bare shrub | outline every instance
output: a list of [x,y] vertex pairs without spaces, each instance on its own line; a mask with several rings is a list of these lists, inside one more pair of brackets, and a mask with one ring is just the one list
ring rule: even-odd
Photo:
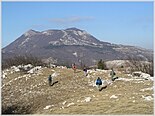
[[133,57],[135,58],[128,56],[128,62],[129,60],[128,65],[130,66],[131,70],[131,72],[137,71],[141,71],[145,73],[150,74],[151,76],[155,75],[153,73],[154,69],[153,71],[154,67],[153,64],[153,60],[149,61],[142,61],[141,59],[137,58]]
[[3,103],[1,111],[2,111],[1,114],[4,115],[12,115],[19,114],[17,115],[28,114],[32,114],[33,112],[32,103],[28,103],[25,101],[17,101],[19,102],[9,105],[7,105]]
[[28,64],[32,64],[34,66],[41,65],[41,66],[45,64],[41,61],[42,60],[38,58],[34,56],[33,57],[30,53],[29,55],[25,55],[21,56],[21,55],[13,57],[14,58],[10,58],[8,59],[2,60],[2,69],[8,68],[12,66],[24,65]]

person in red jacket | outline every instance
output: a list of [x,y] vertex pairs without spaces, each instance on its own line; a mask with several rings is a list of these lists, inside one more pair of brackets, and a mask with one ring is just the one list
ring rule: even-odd
[[76,63],[72,64],[72,69],[74,70],[74,74],[76,72],[76,68],[77,68],[75,64]]

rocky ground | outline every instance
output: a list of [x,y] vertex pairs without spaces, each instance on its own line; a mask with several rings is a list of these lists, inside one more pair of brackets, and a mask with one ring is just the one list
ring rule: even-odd
[[[31,69],[25,72],[21,71],[19,67],[11,67],[13,68],[3,70],[2,79],[2,88],[1,86],[2,94],[2,113],[5,114],[98,114],[102,115],[107,114],[153,114],[154,107],[153,104],[154,99],[153,90],[153,77],[143,76],[133,76],[130,74],[125,74],[120,71],[116,71],[116,73],[119,78],[113,82],[110,81],[110,75],[109,77],[110,70],[89,70],[87,78],[84,74],[82,70],[77,70],[75,74],[72,69],[64,67],[49,68],[45,67],[40,67],[40,66],[32,68],[30,65]],[[102,91],[98,91],[95,85],[95,79],[99,76],[107,82],[108,86],[102,89]],[[52,86],[49,86],[47,77],[51,74],[53,78],[53,82]]]

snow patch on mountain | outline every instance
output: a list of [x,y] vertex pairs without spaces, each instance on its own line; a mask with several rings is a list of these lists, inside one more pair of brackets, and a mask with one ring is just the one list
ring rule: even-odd
[[40,33],[33,30],[30,30],[28,31],[25,33],[24,32],[24,36],[25,36],[29,37],[37,34],[38,33]]
[[78,56],[76,51],[75,53],[74,51],[73,55],[76,57]]
[[45,110],[49,109],[54,105],[49,105],[44,108]]
[[78,35],[82,36],[84,33],[80,31],[77,31]]
[[91,97],[86,97],[85,100],[85,102],[90,102],[91,101]]
[[20,70],[18,67],[14,66],[12,66],[11,69],[15,72],[19,72]]
[[71,102],[73,103],[70,103],[66,106],[68,107],[75,104],[76,103]]
[[146,96],[142,95],[142,98],[146,101],[152,101],[154,98],[151,96]]
[[54,45],[86,45],[93,46],[97,46],[98,44],[93,41],[90,39],[89,40],[90,35],[85,31],[83,31],[76,29],[72,28],[74,29],[70,28],[72,29],[62,30],[60,31],[63,33],[62,37],[58,38],[58,40],[54,41],[50,41],[49,44]]
[[52,35],[53,33],[53,31],[51,30],[47,30],[49,31],[43,31],[42,34],[47,35]]
[[115,99],[119,97],[115,95],[114,96],[113,94],[110,98],[110,99],[114,98]]
[[56,77],[60,74],[56,72],[55,72],[50,76],[55,77]]
[[136,78],[144,79],[148,80],[152,80],[150,75],[146,73],[144,73],[140,71],[136,71],[132,73],[132,77],[133,76]]
[[153,90],[153,87],[149,87],[151,88],[146,88],[139,90],[143,92],[145,91],[149,91]]
[[19,46],[22,46],[23,45],[31,39],[29,37],[25,39]]
[[52,35],[52,34],[45,31],[46,32],[41,33],[47,35]]
[[64,34],[62,38],[65,38],[63,37],[67,36],[67,32],[63,30],[62,31]]
[[68,101],[65,101],[61,104],[65,105],[67,102]]
[[73,31],[73,32],[77,37],[79,35],[77,31]]
[[36,72],[42,68],[41,66],[37,66],[28,71],[28,73],[30,73],[31,74]]

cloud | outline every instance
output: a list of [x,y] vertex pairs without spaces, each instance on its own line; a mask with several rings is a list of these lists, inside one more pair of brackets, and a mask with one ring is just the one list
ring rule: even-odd
[[85,21],[89,21],[95,19],[92,17],[82,17],[78,16],[74,16],[72,17],[58,18],[53,18],[49,19],[49,21],[55,23],[64,24],[77,23]]

